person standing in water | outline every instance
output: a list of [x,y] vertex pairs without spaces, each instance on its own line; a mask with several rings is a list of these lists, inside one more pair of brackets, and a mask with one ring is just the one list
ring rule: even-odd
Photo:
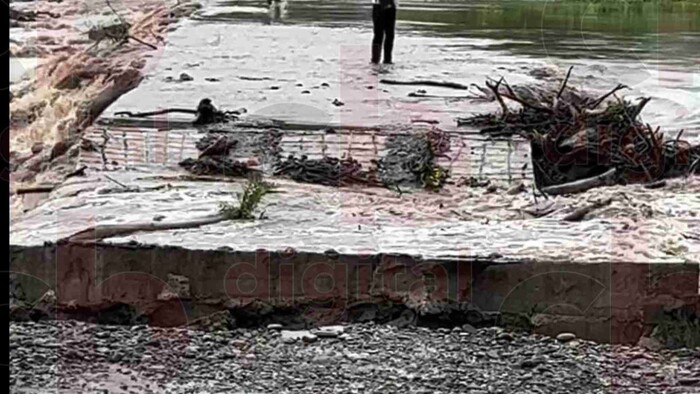
[[397,0],[372,0],[373,8],[373,34],[371,62],[375,64],[379,63],[383,44],[384,54],[383,62],[386,64],[392,64],[392,53],[394,41],[394,36],[396,20],[396,10]]

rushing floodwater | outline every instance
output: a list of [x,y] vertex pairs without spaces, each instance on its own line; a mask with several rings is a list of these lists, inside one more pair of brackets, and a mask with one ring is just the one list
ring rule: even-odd
[[[421,88],[378,85],[379,78],[403,79],[426,78],[481,84],[487,76],[506,76],[511,83],[541,83],[531,72],[541,68],[556,70],[558,79],[569,65],[576,65],[573,85],[603,91],[620,82],[631,86],[628,97],[650,96],[654,99],[643,114],[645,121],[663,126],[672,133],[684,127],[690,136],[696,136],[700,127],[700,5],[681,2],[647,2],[626,5],[617,1],[514,1],[400,0],[394,66],[376,68],[368,64],[371,23],[370,0],[287,0],[268,6],[267,0],[210,1],[194,20],[184,22],[180,28],[168,36],[168,48],[152,61],[149,79],[117,103],[113,110],[191,105],[206,95],[225,108],[246,107],[253,113],[294,121],[333,121],[355,124],[407,124],[418,119],[438,120],[441,127],[454,127],[454,116],[487,110],[493,107],[457,98],[462,92],[426,87],[428,94],[453,97],[418,100],[407,95]],[[165,77],[177,78],[182,71],[195,77],[191,83],[166,82]],[[346,104],[340,108],[329,104],[337,97]]]

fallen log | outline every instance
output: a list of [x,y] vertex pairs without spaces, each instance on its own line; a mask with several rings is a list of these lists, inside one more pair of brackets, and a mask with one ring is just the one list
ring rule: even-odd
[[387,79],[381,79],[380,83],[392,85],[419,85],[439,87],[449,88],[461,90],[469,90],[469,86],[458,83],[452,82],[443,81],[423,80],[403,81]]
[[147,232],[194,228],[227,220],[226,216],[222,214],[210,216],[200,218],[168,223],[156,222],[126,224],[104,225],[98,225],[76,233],[65,238],[61,241],[74,242],[83,242],[90,243],[117,236],[124,236],[139,232]]
[[602,174],[593,177],[562,184],[545,187],[540,189],[543,193],[551,195],[573,194],[583,192],[592,188],[603,186],[612,185],[615,183],[615,178],[617,174],[617,170],[613,168]]
[[609,198],[607,199],[582,206],[576,209],[571,213],[567,215],[562,219],[565,221],[569,221],[573,222],[576,221],[580,221],[585,218],[585,216],[594,211],[601,208],[610,205],[613,199]]
[[459,100],[477,100],[490,101],[490,99],[482,96],[474,95],[455,96],[445,95],[435,95],[424,93],[416,92],[412,92],[407,95],[408,97],[417,98],[439,99],[452,100],[456,101]]
[[65,176],[65,179],[78,176],[85,176],[85,171],[86,171],[88,167],[85,165],[84,165],[79,168],[69,173]]
[[16,189],[15,194],[20,195],[28,194],[49,193],[55,189],[57,185],[44,185],[40,186],[28,187],[20,188]]
[[135,113],[130,111],[123,111],[115,112],[114,116],[125,116],[133,118],[142,118],[149,117],[171,113],[182,113],[195,115],[197,114],[197,110],[178,108],[170,108],[156,111],[144,112],[139,112]]
[[660,180],[658,181],[652,182],[644,185],[645,188],[648,189],[659,189],[665,187],[667,184],[666,180]]

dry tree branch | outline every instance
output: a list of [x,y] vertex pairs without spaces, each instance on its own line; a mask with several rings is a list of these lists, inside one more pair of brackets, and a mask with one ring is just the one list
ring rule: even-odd
[[608,98],[617,92],[624,89],[628,89],[629,87],[623,84],[619,84],[609,92],[605,94],[593,102],[591,106],[590,104],[587,109],[592,110],[596,108]]
[[145,112],[140,112],[134,113],[130,111],[123,111],[115,112],[114,116],[123,116],[140,118],[147,117],[155,116],[170,113],[176,113],[197,114],[197,110],[187,109],[175,108],[166,109],[157,111]]
[[394,85],[419,85],[440,87],[456,89],[461,90],[469,90],[469,86],[454,82],[444,81],[423,80],[403,81],[387,79],[382,79],[378,82],[385,84]]
[[488,81],[485,82],[486,86],[492,91],[499,103],[502,109],[502,118],[505,118],[510,112],[501,95],[499,92],[499,88],[500,84],[504,81],[504,78],[502,78],[494,85],[492,84]]
[[534,104],[528,102],[517,95],[507,82],[504,81],[504,85],[508,93],[502,96],[517,102],[526,107],[540,111],[546,112],[550,114],[554,112],[551,108],[549,108]]
[[218,214],[216,215],[176,222],[168,222],[164,223],[156,222],[127,224],[109,225],[98,225],[76,233],[66,238],[67,242],[81,242],[92,243],[97,242],[103,239],[118,236],[124,236],[139,232],[150,231],[148,232],[157,231],[192,228],[217,223],[228,219],[224,214]]
[[572,212],[563,218],[564,221],[579,221],[585,218],[586,215],[597,209],[610,205],[612,202],[612,197],[601,201],[597,201],[587,205],[582,206],[576,209]]
[[109,0],[105,0],[105,1],[107,5],[114,14],[115,14],[122,24],[129,25],[118,12],[114,9]]
[[[568,70],[567,74],[561,85],[561,86],[556,96],[556,100],[559,100],[565,89],[572,72],[574,66],[570,66]],[[556,101],[554,106],[556,107]]]

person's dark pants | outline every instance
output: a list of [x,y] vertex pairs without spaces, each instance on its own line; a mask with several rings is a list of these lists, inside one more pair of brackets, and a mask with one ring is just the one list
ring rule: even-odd
[[394,39],[394,35],[396,20],[396,8],[392,7],[384,9],[376,3],[373,7],[373,16],[374,34],[372,44],[372,63],[379,63],[383,42],[384,54],[384,63],[392,63],[392,54]]

